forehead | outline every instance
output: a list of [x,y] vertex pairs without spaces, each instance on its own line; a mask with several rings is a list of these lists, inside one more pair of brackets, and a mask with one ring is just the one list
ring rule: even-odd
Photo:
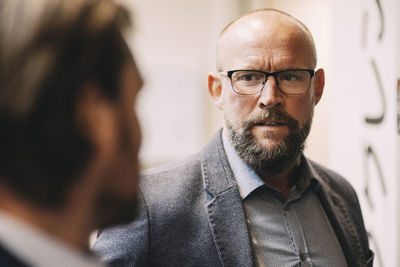
[[217,58],[219,67],[225,70],[235,68],[248,68],[252,66],[268,71],[274,71],[286,68],[315,68],[315,56],[311,39],[305,29],[293,19],[266,19],[263,17],[250,17],[238,21],[233,24],[224,32],[219,41],[218,52]]

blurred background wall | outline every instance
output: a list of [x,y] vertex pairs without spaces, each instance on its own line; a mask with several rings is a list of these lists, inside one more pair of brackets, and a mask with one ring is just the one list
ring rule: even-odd
[[140,116],[144,141],[141,152],[142,163],[145,168],[180,159],[199,151],[207,141],[221,126],[221,117],[211,101],[206,85],[207,72],[215,71],[215,49],[219,31],[233,19],[253,9],[268,7],[284,10],[304,22],[314,35],[318,56],[318,68],[325,68],[326,86],[322,100],[316,108],[313,126],[306,149],[306,155],[344,175],[353,185],[358,193],[367,226],[371,236],[371,244],[376,253],[375,266],[382,267],[400,266],[400,197],[400,154],[400,103],[399,79],[400,72],[400,0],[200,0],[126,0],[127,4],[132,7],[135,19],[135,30],[129,39],[145,82],[137,107]]

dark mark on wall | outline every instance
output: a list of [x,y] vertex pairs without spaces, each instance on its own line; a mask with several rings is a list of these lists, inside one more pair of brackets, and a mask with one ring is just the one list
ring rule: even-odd
[[382,109],[381,114],[374,117],[365,117],[365,119],[366,123],[373,124],[378,124],[382,123],[385,117],[386,109],[386,104],[384,90],[380,74],[378,70],[378,68],[374,59],[372,57],[370,61],[376,78],[377,84],[377,89],[379,90],[381,102]]
[[383,195],[386,196],[387,194],[387,189],[384,176],[383,173],[380,162],[377,155],[371,146],[369,146],[365,149],[364,160],[364,171],[365,183],[364,192],[369,206],[371,210],[374,210],[374,205],[369,191],[370,185],[370,167],[375,167],[375,168],[377,172],[377,178],[378,178]]
[[380,41],[382,40],[385,28],[385,23],[383,11],[382,6],[380,0],[376,0],[376,2],[378,9],[379,12],[381,25],[380,26],[380,31],[378,37]]
[[[363,166],[365,183],[364,188],[364,192],[367,204],[369,206],[372,216],[374,213],[375,204],[374,198],[377,198],[371,194],[371,179],[378,179],[378,187],[380,187],[384,197],[387,197],[387,190],[382,168],[378,156],[370,144],[364,149]],[[374,117],[366,116],[363,121],[368,125],[373,124],[379,127],[385,118],[386,108],[385,93],[382,81],[381,76],[374,58],[371,57],[370,61],[375,78],[377,82],[377,86],[374,87],[379,90],[381,106],[381,113]],[[382,267],[384,266],[380,246],[378,241],[372,233],[371,228],[369,234],[369,239],[375,252],[375,263]],[[380,26],[377,41],[380,44],[383,40],[385,29],[385,22],[381,0],[375,0],[377,8],[375,11],[379,12]],[[367,44],[367,33],[369,26],[368,22],[369,22],[368,12],[364,10],[363,17],[362,16],[361,48],[366,48]],[[399,80],[397,89],[398,111],[398,131],[400,134],[400,82]],[[370,170],[376,170],[376,175],[371,176]],[[378,98],[376,102],[380,102]]]
[[361,46],[362,48],[366,48],[367,44],[367,36],[368,30],[367,32],[368,26],[368,24],[369,14],[367,10],[364,10],[363,13],[362,17],[361,36]]
[[397,84],[397,131],[399,135],[400,133],[400,79],[398,79]]

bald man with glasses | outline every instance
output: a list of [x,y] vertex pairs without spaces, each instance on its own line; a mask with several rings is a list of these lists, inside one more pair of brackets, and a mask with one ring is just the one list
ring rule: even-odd
[[271,8],[251,12],[233,21],[222,31],[219,39],[217,55],[217,72],[208,74],[208,89],[217,107],[224,114],[224,125],[200,153],[184,161],[151,170],[144,174],[141,186],[141,217],[127,226],[102,231],[94,249],[113,266],[372,266],[373,254],[369,248],[368,239],[356,194],[350,184],[338,174],[306,158],[303,153],[305,142],[310,130],[315,106],[321,99],[324,86],[324,69],[316,69],[317,62],[315,45],[311,33],[303,23],[286,13]]

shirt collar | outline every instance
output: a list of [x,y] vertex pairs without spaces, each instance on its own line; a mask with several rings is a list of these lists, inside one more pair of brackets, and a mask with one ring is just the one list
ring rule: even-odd
[[239,191],[242,199],[244,199],[252,192],[259,187],[264,185],[265,183],[240,157],[227,138],[224,130],[222,136],[223,143],[226,154],[233,173],[238,185]]
[[28,263],[33,266],[50,267],[54,266],[63,267],[77,266],[78,267],[104,267],[105,265],[92,255],[83,253],[72,248],[45,233],[40,231],[8,214],[0,211],[0,242],[2,246],[22,261]]
[[[241,158],[236,151],[227,138],[224,130],[222,134],[222,139],[224,147],[226,154],[233,173],[238,185],[239,191],[242,199],[244,199],[255,190],[262,186],[266,183],[256,174],[254,170],[249,167]],[[299,172],[298,179],[295,184],[300,194],[304,192],[309,186],[315,183],[318,183],[315,172],[311,167],[307,159],[302,154],[301,158],[301,162],[299,168]]]

